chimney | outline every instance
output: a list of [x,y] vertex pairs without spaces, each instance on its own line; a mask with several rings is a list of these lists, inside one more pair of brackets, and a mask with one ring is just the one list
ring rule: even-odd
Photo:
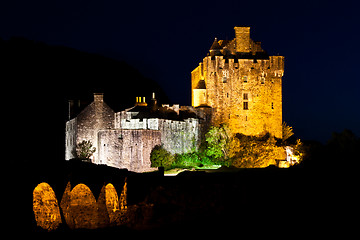
[[236,52],[239,52],[246,53],[250,52],[250,27],[235,27],[235,34]]
[[94,96],[94,102],[103,102],[103,95],[105,94],[101,93],[95,93],[93,94]]
[[152,93],[151,105],[151,109],[152,111],[156,111],[158,109],[156,97],[155,99],[155,92]]
[[136,97],[136,104],[134,105],[139,106],[147,106],[147,104],[145,100],[145,97]]

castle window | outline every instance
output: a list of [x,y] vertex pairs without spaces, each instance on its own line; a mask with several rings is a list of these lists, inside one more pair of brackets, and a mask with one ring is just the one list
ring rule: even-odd
[[227,79],[229,75],[229,71],[228,70],[224,70],[222,73],[223,79],[223,83],[226,83],[227,81]]
[[243,76],[243,81],[244,83],[248,82],[248,77],[247,76]]
[[248,93],[244,93],[243,95],[243,99],[246,100],[248,100]]
[[243,102],[243,108],[244,110],[248,110],[248,102]]
[[271,108],[274,109],[274,106],[272,101],[271,106]]
[[265,84],[265,77],[262,77],[260,78],[261,84]]

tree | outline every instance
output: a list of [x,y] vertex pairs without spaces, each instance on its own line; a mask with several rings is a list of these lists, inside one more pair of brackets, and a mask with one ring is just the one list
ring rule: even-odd
[[95,146],[94,148],[91,141],[89,140],[83,140],[83,141],[77,144],[76,147],[76,157],[80,159],[89,160],[90,158],[96,150]]
[[240,168],[263,168],[273,164],[275,164],[275,160],[282,148],[276,146],[276,141],[274,137],[267,134],[262,137],[248,136],[241,134],[237,134],[233,141],[231,145],[232,166]]
[[161,146],[160,145],[156,145],[153,149],[150,155],[151,165],[151,167],[164,167],[164,169],[168,169],[172,167],[171,166],[175,159],[173,155]]
[[207,145],[207,147],[205,151],[207,156],[211,157],[218,161],[224,162],[229,159],[230,149],[230,143],[232,139],[232,135],[230,130],[228,126],[224,124],[218,127],[212,126],[209,131],[205,134],[205,138]]
[[293,130],[293,128],[289,126],[288,126],[286,122],[283,122],[282,127],[283,139],[282,137],[283,142],[284,142],[293,135],[294,135]]

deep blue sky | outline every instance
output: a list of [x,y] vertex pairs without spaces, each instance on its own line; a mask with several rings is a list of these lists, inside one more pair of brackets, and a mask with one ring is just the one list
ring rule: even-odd
[[359,7],[355,1],[260,1],[125,1],[88,0],[80,1],[71,0],[23,1],[12,0],[7,2],[0,1],[0,38],[7,39],[13,36],[19,36],[53,45],[61,45],[126,61],[141,71],[142,74],[155,80],[163,87],[172,101],[184,105],[190,105],[190,73],[206,55],[215,37],[219,39],[232,39],[234,35],[233,26],[251,26],[251,39],[262,42],[263,48],[271,55],[279,54],[285,56],[285,75],[283,79],[283,119],[291,125],[299,138],[326,141],[333,131],[341,131],[346,127],[360,137],[360,76],[358,72],[360,64],[359,58],[360,26]]

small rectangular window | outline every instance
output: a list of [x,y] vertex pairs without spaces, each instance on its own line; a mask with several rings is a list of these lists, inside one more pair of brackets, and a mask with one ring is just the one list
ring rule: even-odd
[[243,102],[243,108],[244,110],[248,110],[248,102]]
[[246,100],[248,100],[248,93],[244,93],[243,95],[243,99]]
[[260,80],[261,80],[261,84],[265,84],[265,77],[261,77]]
[[246,83],[247,83],[248,79],[248,77],[247,76],[243,76],[243,82]]

